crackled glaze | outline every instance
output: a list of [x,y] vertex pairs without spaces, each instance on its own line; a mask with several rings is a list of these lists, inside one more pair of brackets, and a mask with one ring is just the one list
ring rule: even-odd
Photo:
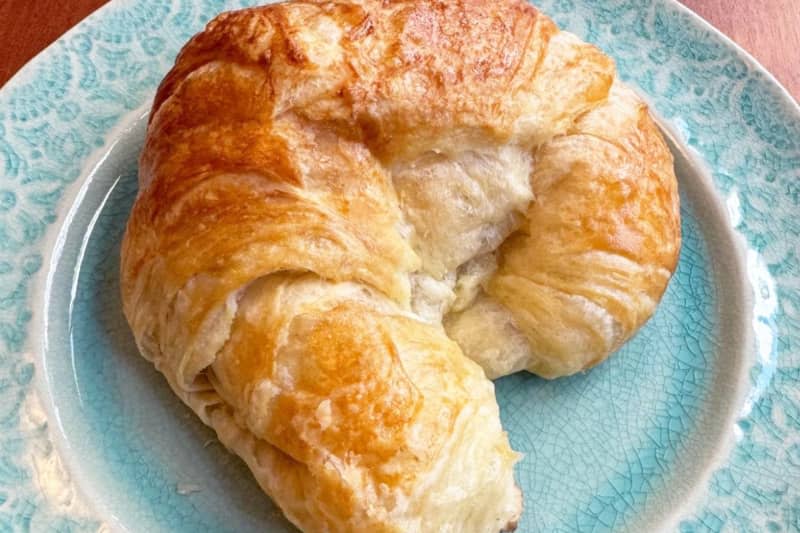
[[[733,46],[669,0],[544,0],[537,3],[562,26],[601,46],[616,59],[622,75],[640,88],[689,148],[688,159],[679,154],[685,241],[678,271],[655,318],[618,354],[591,373],[550,383],[523,374],[498,381],[498,399],[514,446],[527,454],[517,473],[527,499],[520,531],[647,531],[658,525],[682,531],[796,531],[800,529],[800,274],[797,244],[800,234],[800,111],[769,77]],[[105,519],[110,526],[149,531],[250,531],[271,523],[271,530],[289,530],[246,473],[179,404],[153,370],[136,355],[117,303],[117,241],[135,190],[135,155],[142,138],[141,124],[129,113],[147,102],[181,44],[216,12],[246,3],[217,0],[117,0],[79,25],[33,62],[0,92],[0,531],[95,531]],[[712,170],[708,183],[700,167]]]

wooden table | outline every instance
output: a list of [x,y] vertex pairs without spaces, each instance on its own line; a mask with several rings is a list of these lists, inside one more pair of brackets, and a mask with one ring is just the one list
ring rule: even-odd
[[[686,5],[696,11],[748,50],[778,78],[796,98],[800,100],[800,0],[682,0]],[[0,0],[0,85],[4,84],[24,63],[68,29],[94,10],[104,4],[106,0]]]
[[749,52],[771,72],[786,87],[796,100],[800,101],[800,0],[680,0],[687,6],[706,19]]

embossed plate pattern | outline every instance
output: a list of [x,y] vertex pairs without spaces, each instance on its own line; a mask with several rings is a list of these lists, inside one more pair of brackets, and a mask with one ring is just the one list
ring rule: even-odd
[[[565,28],[602,47],[616,59],[621,74],[644,93],[673,135],[682,196],[685,239],[679,269],[656,316],[627,347],[592,372],[554,383],[519,374],[496,382],[503,420],[515,448],[526,453],[517,475],[527,497],[520,531],[652,531],[800,531],[800,110],[787,94],[742,51],[672,0],[541,0],[539,6]],[[81,23],[30,63],[0,91],[0,531],[292,531],[235,458],[231,457],[170,393],[160,377],[138,355],[120,313],[117,280],[119,239],[135,193],[136,157],[143,138],[142,114],[180,45],[217,12],[247,3],[218,0],[116,0]]]

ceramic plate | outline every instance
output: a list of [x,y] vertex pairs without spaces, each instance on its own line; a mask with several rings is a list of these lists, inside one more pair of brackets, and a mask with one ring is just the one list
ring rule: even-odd
[[[621,74],[647,96],[672,138],[681,188],[684,242],[678,270],[655,317],[622,351],[589,373],[552,382],[520,374],[496,382],[502,417],[514,448],[526,454],[516,473],[527,499],[519,531],[699,531],[771,532],[800,530],[800,112],[778,84],[745,53],[672,0],[541,0],[540,7],[564,27],[601,46],[616,59]],[[0,93],[0,531],[92,531],[100,529],[155,532],[292,531],[237,458],[226,453],[210,432],[172,395],[162,377],[138,355],[121,311],[118,283],[119,242],[136,192],[136,160],[143,141],[145,113],[157,85],[181,45],[217,12],[241,5],[221,0],[116,0],[91,16],[32,61]]]

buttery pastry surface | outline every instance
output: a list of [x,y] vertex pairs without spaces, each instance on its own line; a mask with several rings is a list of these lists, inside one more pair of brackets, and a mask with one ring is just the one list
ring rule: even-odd
[[530,181],[534,198],[525,211],[519,230],[502,244],[496,254],[497,267],[484,284],[485,291],[468,308],[445,316],[445,326],[451,337],[494,378],[524,369],[550,379],[575,373],[598,364],[630,338],[653,313],[676,267],[680,244],[680,226],[678,193],[671,154],[643,103],[633,91],[617,80],[604,103],[578,118],[568,131],[536,149]]
[[290,520],[307,532],[494,532],[515,527],[522,501],[512,475],[516,455],[501,427],[490,378],[525,368],[551,378],[596,364],[630,337],[652,313],[675,266],[680,239],[676,187],[670,156],[643,103],[616,78],[613,62],[597,49],[562,31],[529,4],[514,0],[291,2],[221,14],[185,46],[156,94],[140,163],[139,190],[122,245],[121,281],[124,310],[141,352],[163,373],[178,396],[243,460]]

